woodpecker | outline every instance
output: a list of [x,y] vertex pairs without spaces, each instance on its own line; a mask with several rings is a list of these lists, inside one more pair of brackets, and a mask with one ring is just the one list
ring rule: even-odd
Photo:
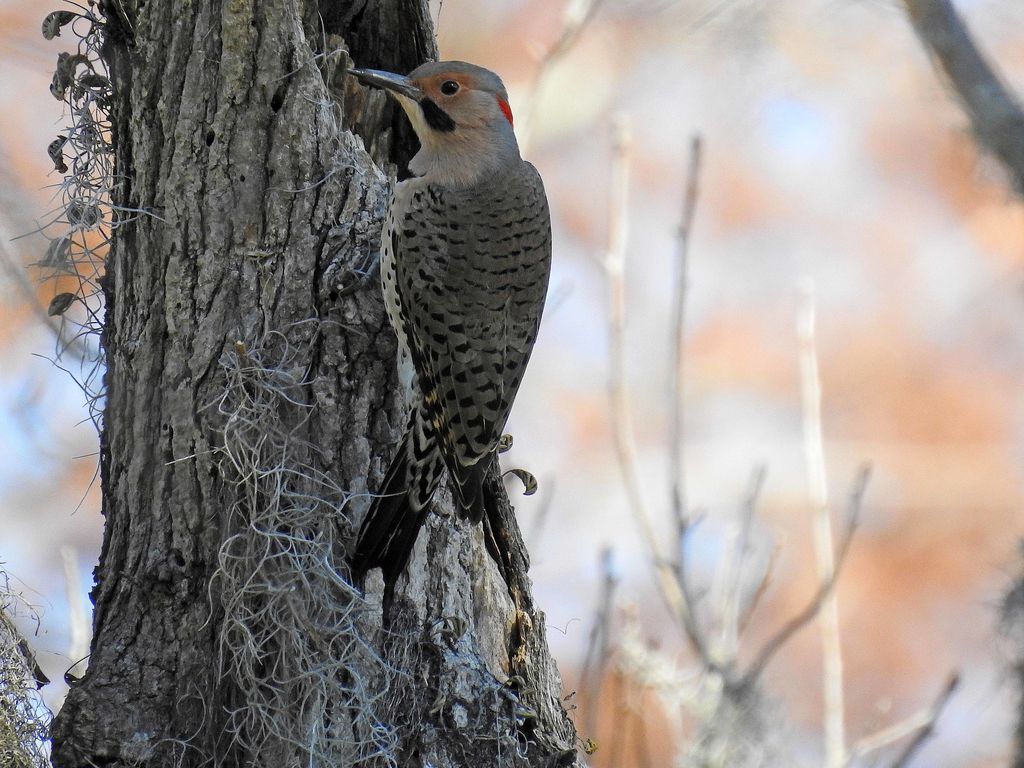
[[395,185],[382,236],[380,277],[388,315],[399,341],[399,356],[412,359],[411,404],[407,429],[381,487],[362,523],[352,561],[353,576],[360,582],[367,571],[380,566],[390,588],[405,568],[439,482],[447,469],[461,512],[476,523],[485,515],[482,484],[490,458],[494,455],[537,336],[549,279],[551,252],[550,216],[542,181],[535,167],[520,157],[506,90],[496,73],[461,61],[425,63],[406,76],[375,70],[349,70],[360,82],[389,92],[406,112],[422,147],[408,164],[412,177]]

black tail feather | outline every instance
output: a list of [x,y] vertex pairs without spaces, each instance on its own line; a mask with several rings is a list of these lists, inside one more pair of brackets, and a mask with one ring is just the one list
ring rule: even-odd
[[[363,519],[350,565],[354,583],[362,587],[367,572],[378,567],[382,569],[387,596],[408,563],[419,532],[427,517],[431,498],[443,472],[444,460],[424,422],[419,421],[414,417],[379,490]],[[493,517],[485,484],[489,470],[500,484],[496,454],[490,454],[473,465],[449,464],[457,503],[461,515],[475,524]],[[505,575],[507,566],[502,557],[500,542],[492,538],[487,540],[488,550]],[[485,524],[485,537],[490,529]],[[410,469],[410,461],[416,462]]]
[[362,522],[351,564],[352,573],[356,583],[361,585],[366,573],[373,568],[381,567],[386,585],[393,586],[409,560],[419,531],[425,520],[430,505],[417,510],[411,505],[408,490],[408,456],[407,443],[403,441],[389,469],[378,495],[374,499]]
[[480,501],[482,511],[484,542],[488,553],[497,566],[504,582],[511,589],[510,575],[512,571],[509,542],[510,534],[506,517],[506,512],[514,516],[514,512],[503,491],[500,468],[495,454],[490,461],[486,461],[490,466],[481,478]]
[[472,465],[466,466],[455,464],[454,471],[455,482],[454,486],[457,500],[461,508],[462,515],[474,523],[479,523],[485,516],[485,502],[483,492],[483,484],[487,469],[492,460],[490,455]]

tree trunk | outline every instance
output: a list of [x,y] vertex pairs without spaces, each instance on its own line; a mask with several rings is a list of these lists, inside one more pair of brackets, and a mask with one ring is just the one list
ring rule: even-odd
[[492,476],[487,488],[506,523],[496,532],[511,553],[507,587],[486,552],[481,532],[450,514],[451,497],[442,493],[385,616],[379,578],[362,594],[348,583],[344,556],[354,530],[383,474],[405,420],[395,368],[395,337],[386,323],[377,279],[362,279],[375,259],[389,185],[373,160],[404,166],[414,147],[410,131],[380,95],[364,93],[344,77],[344,55],[322,56],[343,44],[360,65],[406,71],[436,54],[425,0],[367,0],[318,6],[298,0],[137,0],[108,4],[105,55],[114,89],[115,207],[121,211],[106,266],[103,340],[106,369],[101,458],[105,536],[97,574],[93,643],[88,670],[73,686],[52,730],[55,766],[341,766],[357,764],[414,766],[575,765],[575,732],[562,707],[559,677],[547,650],[543,616],[531,604],[525,550],[499,478]]

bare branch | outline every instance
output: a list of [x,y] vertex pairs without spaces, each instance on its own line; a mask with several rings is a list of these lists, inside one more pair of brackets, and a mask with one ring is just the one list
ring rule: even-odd
[[608,388],[614,446],[626,489],[630,510],[639,528],[643,540],[651,555],[661,593],[673,615],[679,617],[694,651],[711,670],[720,667],[711,658],[703,634],[693,614],[695,603],[687,585],[682,554],[689,525],[684,525],[678,534],[678,554],[675,567],[663,556],[652,518],[641,489],[636,448],[634,441],[631,412],[627,397],[624,329],[625,307],[625,267],[628,238],[628,194],[631,139],[625,117],[619,117],[613,127],[613,173],[609,217],[609,241],[603,264],[608,290],[609,355],[610,361]]
[[724,568],[723,583],[721,641],[724,652],[730,659],[734,658],[738,647],[741,626],[742,608],[743,575],[750,550],[750,538],[752,525],[758,502],[762,493],[767,473],[765,465],[758,465],[753,473],[746,492],[740,513],[740,525],[735,544]]
[[702,153],[702,138],[697,134],[691,140],[690,155],[680,223],[677,236],[676,280],[672,316],[672,333],[670,345],[671,376],[670,427],[670,475],[672,507],[678,531],[683,531],[687,516],[684,462],[685,458],[684,411],[684,391],[685,377],[683,347],[685,340],[685,316],[689,263],[689,243],[699,191],[699,181]]
[[[932,705],[904,719],[892,724],[858,740],[851,751],[847,761],[847,766],[851,766],[858,760],[866,755],[884,748],[914,733],[918,733],[917,740],[924,731],[930,733],[944,706],[959,684],[959,673],[955,671],[950,674],[944,687]],[[899,759],[905,761],[908,756],[905,749]],[[897,768],[897,763],[892,768]]]
[[613,126],[613,173],[609,214],[608,246],[603,262],[608,289],[609,354],[610,358],[608,389],[613,439],[631,510],[639,526],[643,537],[656,563],[663,561],[651,517],[642,493],[626,381],[625,341],[624,334],[625,312],[625,267],[628,239],[628,202],[629,170],[632,142],[626,117],[619,115]]
[[934,733],[935,725],[946,705],[960,684],[960,677],[958,672],[954,671],[948,679],[943,689],[932,705],[924,722],[920,725],[917,733],[893,763],[891,768],[906,768],[912,758],[919,749]]
[[[826,466],[824,453],[821,406],[822,394],[816,343],[816,311],[813,281],[807,277],[802,286],[798,326],[804,452],[810,505],[813,521],[815,551],[819,582],[824,584],[833,578],[835,567],[834,542],[829,505]],[[818,614],[822,645],[823,678],[822,683],[823,690],[826,768],[841,768],[845,760],[845,726],[841,643],[838,604],[833,590],[822,598]]]
[[964,23],[949,0],[903,0],[914,29],[961,102],[970,120],[974,134],[980,144],[997,158],[1007,170],[1018,193],[1024,194],[1024,112],[1018,99],[1010,90],[976,45]]
[[738,633],[744,632],[749,623],[752,616],[771,583],[772,578],[778,558],[778,547],[774,547],[770,556],[769,561],[761,578],[740,618],[738,626]]
[[697,600],[693,593],[688,579],[686,551],[689,534],[695,524],[690,520],[685,520],[679,533],[678,552],[678,561],[674,573],[675,579],[681,599],[682,605],[678,615],[682,623],[684,631],[693,651],[707,670],[718,673],[724,673],[722,666],[712,657],[707,639],[697,617]]
[[821,583],[806,607],[766,641],[743,676],[740,684],[746,686],[754,682],[774,656],[794,634],[815,618],[824,600],[834,589],[847,557],[858,522],[864,494],[870,475],[870,465],[863,465],[859,470],[850,494],[845,531],[835,558],[835,568],[829,579]]
[[680,615],[686,635],[695,653],[710,670],[719,669],[718,664],[711,658],[707,640],[697,618],[697,605],[688,581],[686,555],[688,535],[692,528],[692,521],[687,506],[684,463],[685,459],[684,402],[685,374],[683,348],[685,340],[685,316],[689,266],[689,247],[698,197],[703,145],[701,135],[694,135],[691,140],[689,160],[680,221],[677,236],[676,280],[672,314],[673,319],[670,346],[671,373],[670,426],[670,488],[672,509],[676,528],[675,574],[684,605]]

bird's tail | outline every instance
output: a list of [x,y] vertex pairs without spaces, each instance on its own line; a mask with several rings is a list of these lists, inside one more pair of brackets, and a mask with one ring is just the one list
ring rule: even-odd
[[483,487],[484,480],[492,457],[486,456],[473,465],[465,466],[456,464],[452,469],[452,474],[455,480],[454,487],[461,514],[475,524],[482,521],[486,511]]
[[419,531],[427,516],[430,501],[443,473],[443,461],[435,439],[424,427],[415,410],[409,427],[377,495],[373,500],[362,522],[351,564],[352,573],[356,583],[360,585],[368,571],[379,566],[382,570],[386,585],[393,585],[409,560]]

